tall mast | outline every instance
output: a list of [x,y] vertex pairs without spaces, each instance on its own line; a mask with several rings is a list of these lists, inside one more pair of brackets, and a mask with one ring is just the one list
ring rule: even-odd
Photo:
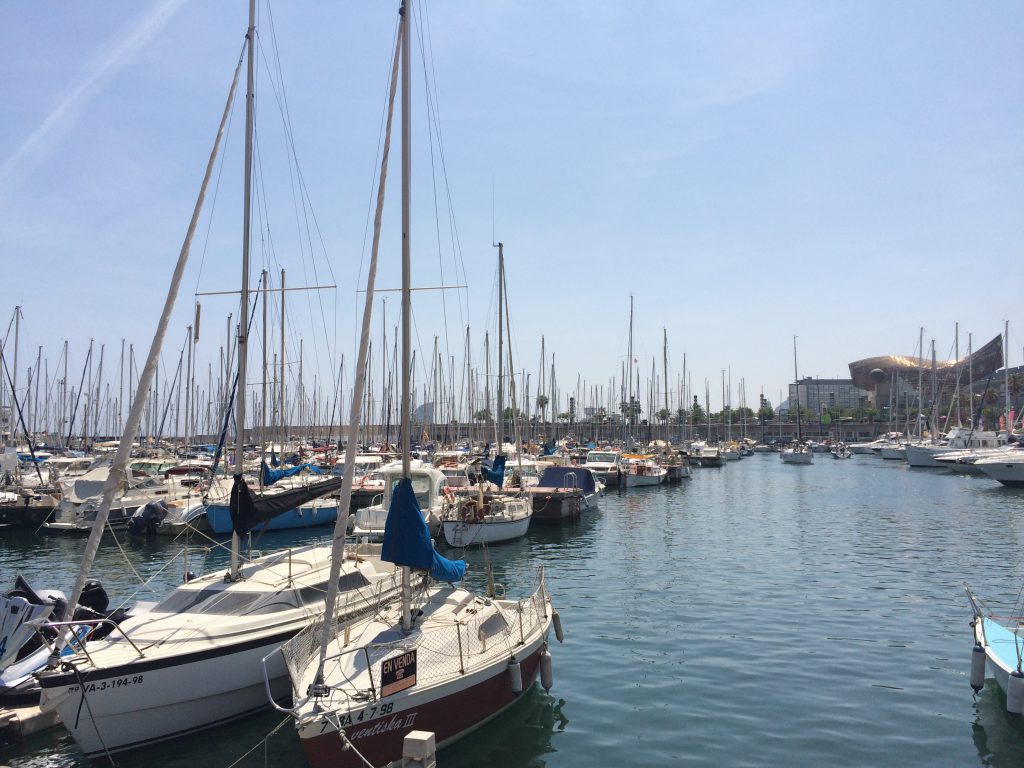
[[[666,417],[670,416],[669,407],[669,390],[667,370],[667,328],[663,327],[663,366],[664,406]],[[666,437],[668,432],[666,429]],[[669,420],[666,418],[666,422]]]
[[281,269],[281,307],[280,340],[280,378],[278,387],[280,436],[280,449],[283,454],[287,431],[285,411],[285,376],[285,270]]
[[1009,348],[1008,325],[1008,319],[1004,324],[1003,356],[1004,374],[1004,390],[1005,412],[1005,427],[1008,437],[1012,430],[1012,425],[1010,415],[1010,408],[1009,369]]
[[[254,114],[254,47],[255,25],[255,0],[250,0],[248,29],[246,35],[247,67],[246,121],[244,187],[241,293],[239,323],[237,331],[238,381],[236,397],[236,443],[234,473],[236,483],[241,480],[243,472],[245,439],[247,339],[248,320],[251,198]],[[239,579],[239,560],[240,536],[233,530],[231,543],[230,580]]]
[[937,413],[937,370],[935,340],[933,339],[931,345],[931,369],[932,373],[931,392],[931,398],[930,429],[931,435],[930,440],[933,445],[937,443],[938,420]]
[[922,424],[923,402],[923,369],[924,365],[923,348],[923,334],[924,330],[921,326],[919,336],[919,343],[918,348],[919,358],[918,373],[919,371],[918,386],[918,402],[917,425],[917,435],[919,442],[922,438]]
[[960,395],[960,383],[962,370],[959,352],[959,322],[955,322],[955,371],[955,391],[954,395],[956,411],[956,424],[958,428],[962,426],[961,416]]
[[503,245],[500,241],[497,246],[498,250],[499,271],[498,278],[498,341],[496,414],[498,426],[496,451],[501,452],[504,436],[503,382],[502,372],[503,368],[503,339],[504,331],[503,327],[504,277]]
[[799,387],[800,387],[797,363],[796,334],[793,338],[794,364],[795,389],[796,403],[796,411],[797,417],[796,421],[797,427],[797,439],[798,443],[802,443],[801,425],[800,406]]
[[[410,255],[411,151],[410,46],[411,0],[403,0],[400,12],[402,44],[401,57],[401,119],[402,153],[401,161],[402,199],[401,223],[402,227],[402,310],[401,314],[402,332],[402,359],[401,442],[403,479],[411,480],[410,465],[410,405],[412,393],[410,389],[411,339],[411,270]],[[412,627],[411,602],[411,578],[409,566],[401,566],[402,629],[408,632]]]
[[262,328],[261,361],[262,367],[260,435],[261,455],[265,452],[267,439],[268,360],[268,301],[268,271],[264,269],[261,274],[262,295],[261,299],[262,307]]

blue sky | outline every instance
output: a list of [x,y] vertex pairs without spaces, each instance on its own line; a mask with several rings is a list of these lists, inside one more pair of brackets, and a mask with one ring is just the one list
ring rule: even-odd
[[[607,387],[626,354],[630,294],[636,305],[635,353],[645,377],[668,329],[672,390],[685,353],[698,395],[710,378],[713,408],[720,399],[722,369],[745,381],[750,403],[762,389],[774,402],[792,374],[792,336],[799,336],[800,375],[846,377],[850,360],[886,353],[913,354],[921,326],[943,360],[952,355],[954,322],[980,346],[1011,320],[1011,364],[1022,363],[1018,288],[1024,190],[1024,5],[1006,2],[708,3],[452,2],[418,4],[429,49],[414,61],[414,281],[419,285],[468,284],[469,290],[417,295],[416,330],[422,356],[430,354],[434,334],[461,366],[464,326],[471,325],[473,364],[482,365],[484,329],[494,331],[495,237],[505,242],[516,367],[537,373],[543,333],[563,392],[582,380]],[[146,349],[188,221],[244,36],[246,3],[174,0],[80,4],[0,2],[0,249],[5,275],[4,329],[15,303],[24,308],[21,378],[40,344],[54,368],[64,339],[70,339],[72,370],[81,365],[89,338],[108,345],[107,367],[124,339]],[[260,201],[252,270],[287,268],[289,286],[336,282],[337,291],[290,296],[288,358],[296,359],[301,336],[307,384],[354,354],[357,309],[396,12],[382,3],[261,4],[258,137]],[[237,101],[217,191],[206,207],[165,355],[172,376],[195,292],[236,289],[240,278],[242,100]],[[398,286],[397,139],[384,226],[380,287]],[[204,299],[199,359],[216,364],[232,299]],[[424,61],[435,100],[445,162],[425,120]],[[282,131],[282,93],[286,99],[294,156]],[[296,161],[310,202],[297,204]],[[388,302],[388,326],[397,319],[395,295]]]

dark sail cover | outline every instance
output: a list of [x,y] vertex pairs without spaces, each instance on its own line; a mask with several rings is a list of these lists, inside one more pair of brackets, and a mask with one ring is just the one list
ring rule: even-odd
[[241,475],[235,475],[230,498],[230,513],[234,531],[241,535],[285,512],[296,508],[309,501],[329,494],[340,489],[343,483],[343,477],[338,477],[283,492],[257,497],[249,488]]
[[466,569],[465,560],[453,561],[443,557],[434,549],[429,533],[409,478],[403,478],[393,491],[386,524],[380,559],[399,565],[430,571],[431,577],[438,581],[457,583],[464,578]]
[[481,465],[482,472],[486,479],[500,488],[504,486],[504,477],[506,461],[506,456],[503,454],[499,454],[488,467],[488,462],[484,461]]

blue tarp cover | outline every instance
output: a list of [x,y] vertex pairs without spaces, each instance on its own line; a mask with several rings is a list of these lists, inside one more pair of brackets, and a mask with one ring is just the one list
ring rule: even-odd
[[264,462],[262,465],[262,478],[264,486],[268,486],[273,484],[280,479],[298,474],[304,469],[308,469],[314,474],[320,475],[324,473],[315,465],[307,463],[292,467],[278,470],[272,469]]
[[503,487],[505,470],[506,458],[505,454],[499,454],[490,464],[486,461],[482,462],[481,469],[483,474],[486,479],[500,488]]
[[453,561],[441,556],[434,548],[409,478],[403,478],[393,492],[386,522],[381,557],[385,561],[422,570],[429,570],[432,578],[444,582],[459,582],[464,578],[466,569],[465,560]]
[[[571,467],[553,466],[545,469],[538,483],[538,487],[550,487],[554,488],[577,487],[586,494],[596,491],[593,476],[589,470],[578,467]],[[575,484],[569,476],[575,475]]]

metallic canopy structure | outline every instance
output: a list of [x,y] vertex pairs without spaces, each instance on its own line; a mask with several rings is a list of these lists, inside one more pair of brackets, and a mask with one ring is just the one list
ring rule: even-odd
[[[850,374],[855,385],[869,391],[880,381],[890,381],[894,372],[899,379],[910,380],[923,367],[926,372],[931,370],[931,361],[909,356],[889,355],[869,358],[849,363]],[[969,356],[956,361],[943,361],[936,364],[939,381],[954,379],[959,368],[965,368],[970,363],[975,381],[1001,368],[1003,363],[1002,337],[998,335]],[[871,373],[876,370],[881,371],[881,376]]]

